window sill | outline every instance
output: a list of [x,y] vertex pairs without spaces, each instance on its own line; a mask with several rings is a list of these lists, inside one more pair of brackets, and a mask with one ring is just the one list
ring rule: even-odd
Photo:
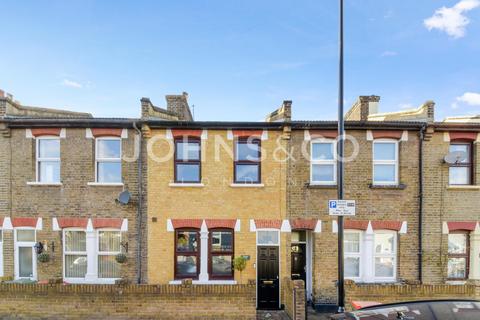
[[202,183],[169,183],[169,186],[172,187],[203,187],[206,186]]
[[124,184],[122,183],[106,183],[92,182],[88,182],[87,185],[90,186],[100,186],[111,187],[124,186]]
[[233,183],[229,185],[231,186],[229,187],[240,188],[263,188],[264,186],[264,184],[262,183],[244,183],[246,184],[240,183]]
[[386,184],[370,184],[369,187],[371,189],[378,189],[397,190],[402,190],[406,189],[407,186],[404,184],[384,185]]
[[464,285],[468,282],[465,280],[447,280],[446,279],[445,284],[452,285]]
[[306,187],[310,189],[335,189],[337,188],[337,184],[328,184],[310,183],[306,183]]
[[475,191],[476,190],[480,190],[480,186],[478,185],[447,185],[447,190],[463,190],[461,191],[467,190],[471,190]]
[[56,183],[38,182],[27,182],[27,185],[36,186],[61,186],[64,185],[60,182]]
[[[192,282],[193,285],[236,285],[237,283],[237,281],[233,280],[210,280],[206,281],[194,280]],[[174,281],[170,281],[169,284],[174,285],[180,285],[182,284],[182,280],[172,280]]]

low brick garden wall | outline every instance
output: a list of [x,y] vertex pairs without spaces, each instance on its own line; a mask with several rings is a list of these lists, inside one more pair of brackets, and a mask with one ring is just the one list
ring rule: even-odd
[[39,318],[60,319],[192,319],[256,319],[255,285],[100,285],[22,284],[0,283],[0,318],[31,319]]
[[305,302],[306,296],[304,282],[301,280],[292,280],[289,278],[284,278],[283,283],[283,299],[285,307],[286,312],[292,320],[305,320]]
[[480,284],[451,285],[447,284],[438,285],[418,284],[365,284],[345,283],[347,308],[351,308],[350,301],[373,301],[383,303],[390,303],[407,301],[420,300],[453,299],[480,299]]

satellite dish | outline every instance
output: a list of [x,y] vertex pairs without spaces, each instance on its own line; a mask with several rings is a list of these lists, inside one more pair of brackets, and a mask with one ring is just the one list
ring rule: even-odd
[[125,205],[129,203],[131,196],[131,195],[128,190],[122,191],[119,195],[117,200],[120,204]]
[[467,158],[467,153],[463,151],[453,151],[455,152],[451,152],[444,157],[444,161],[449,164],[457,164],[462,162],[466,160]]

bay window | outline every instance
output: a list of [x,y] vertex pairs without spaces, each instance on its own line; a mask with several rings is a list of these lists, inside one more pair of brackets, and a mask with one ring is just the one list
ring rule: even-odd
[[121,231],[102,230],[98,230],[98,278],[120,278],[120,265],[117,263],[115,258],[117,254],[121,253]]
[[362,233],[358,232],[349,231],[344,233],[344,262],[345,276],[346,278],[357,279],[361,277],[360,269],[361,265],[361,234]]
[[232,229],[210,229],[209,267],[210,279],[233,279],[234,275],[233,267],[234,247],[234,233]]
[[376,232],[374,236],[374,275],[376,279],[395,279],[396,269],[396,241],[397,235],[393,232]]
[[449,233],[448,236],[448,258],[447,275],[448,279],[457,280],[463,280],[468,278],[469,258],[469,238],[468,233],[465,232]]
[[315,184],[336,185],[336,177],[337,173],[335,156],[336,152],[336,143],[333,141],[323,140],[318,141],[311,141],[311,166],[310,170],[311,174],[310,181],[311,184]]
[[96,139],[96,150],[95,154],[96,158],[95,160],[96,180],[97,183],[122,183],[121,162],[121,139],[112,137],[113,138],[103,137]]
[[452,152],[460,152],[464,153],[465,157],[463,161],[449,165],[449,185],[468,185],[473,184],[473,172],[472,143],[466,142],[456,142],[450,144],[449,151]]
[[36,178],[37,182],[44,183],[60,183],[60,139],[57,137],[40,137],[36,139]]
[[197,279],[199,274],[200,264],[200,246],[199,231],[195,229],[177,229],[175,232],[175,279],[190,278]]
[[373,142],[373,185],[398,185],[398,141],[386,140],[377,140]]
[[199,183],[201,180],[201,167],[200,144],[200,139],[195,139],[190,138],[188,139],[175,140],[175,158],[174,162],[175,182],[184,183]]
[[234,183],[251,183],[249,184],[261,183],[261,158],[260,139],[255,139],[239,138],[235,143],[234,179]]
[[63,236],[64,250],[64,278],[85,278],[87,271],[87,252],[86,235],[85,231],[77,230],[64,230]]

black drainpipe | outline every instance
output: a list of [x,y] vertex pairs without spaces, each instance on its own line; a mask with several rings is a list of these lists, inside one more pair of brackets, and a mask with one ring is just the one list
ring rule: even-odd
[[137,243],[137,257],[136,255],[137,263],[137,282],[139,285],[142,281],[142,243],[143,239],[142,232],[142,212],[143,192],[142,159],[142,132],[138,127],[136,122],[133,122],[133,126],[137,133],[139,138],[138,151],[138,157],[137,161],[138,169],[137,184],[138,182],[138,197],[136,225],[137,225],[136,231],[137,231],[136,239]]
[[419,211],[418,234],[419,247],[418,256],[418,279],[421,284],[423,281],[423,271],[422,267],[423,259],[423,203],[423,147],[424,135],[426,128],[426,124],[424,124],[420,130],[419,153]]

